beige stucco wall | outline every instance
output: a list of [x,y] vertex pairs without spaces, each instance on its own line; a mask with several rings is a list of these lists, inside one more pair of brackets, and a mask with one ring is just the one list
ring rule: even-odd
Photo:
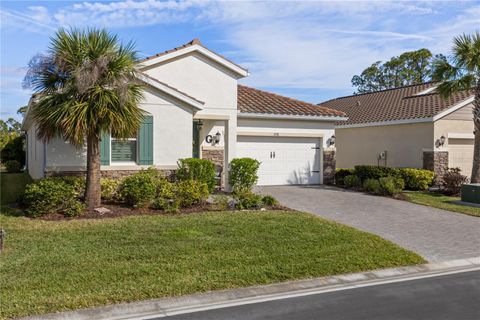
[[432,149],[434,145],[434,128],[433,123],[429,122],[424,123],[389,125],[371,127],[351,128],[337,128],[335,132],[337,152],[337,168],[351,168],[357,165],[378,165],[377,159],[380,152],[387,151],[387,166],[394,167],[408,167],[423,168],[423,149]]
[[[473,135],[474,127],[473,118],[473,114],[470,120],[451,120],[443,119],[439,120],[434,123],[434,133],[435,139],[439,139],[442,135],[448,138],[450,134],[454,133],[468,134]],[[448,139],[445,140],[444,148],[448,148]]]

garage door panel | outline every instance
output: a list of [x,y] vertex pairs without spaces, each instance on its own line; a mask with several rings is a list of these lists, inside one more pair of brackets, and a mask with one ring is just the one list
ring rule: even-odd
[[472,170],[473,163],[473,159],[474,139],[449,139],[449,168],[455,168],[457,167],[461,169],[461,173],[465,176],[470,177]]
[[243,136],[238,138],[237,147],[237,153],[238,157],[250,157],[256,159],[261,162],[258,174],[259,178],[258,185],[274,185],[297,184],[320,184],[320,139],[316,138],[297,138],[275,137],[263,137]]

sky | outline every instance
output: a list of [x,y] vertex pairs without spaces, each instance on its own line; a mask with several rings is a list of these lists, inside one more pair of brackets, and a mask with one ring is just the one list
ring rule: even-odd
[[428,48],[432,53],[449,55],[453,37],[462,33],[471,33],[480,29],[480,1],[315,1],[246,1],[174,0],[66,1],[0,1],[1,40],[0,101],[2,119],[13,117],[20,119],[15,110],[27,104],[31,91],[22,87],[22,80],[31,57],[48,49],[50,38],[59,27],[104,27],[117,34],[123,42],[134,41],[141,57],[150,55],[176,47],[197,37],[208,48],[247,68],[251,75],[240,82],[244,84],[314,103],[354,93],[350,78],[376,61],[389,59],[406,51]]

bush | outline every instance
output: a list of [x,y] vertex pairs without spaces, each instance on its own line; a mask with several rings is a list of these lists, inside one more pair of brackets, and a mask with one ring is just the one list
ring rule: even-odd
[[405,188],[409,190],[427,190],[432,183],[434,178],[434,172],[429,170],[409,168],[402,168],[398,169],[399,173],[405,183]]
[[168,212],[177,212],[180,207],[180,200],[177,194],[176,184],[164,180],[159,182],[157,185],[157,191],[156,196],[151,206],[155,209],[162,209]]
[[401,192],[402,188],[403,180],[398,178],[392,177],[383,177],[379,179],[380,190],[379,190],[381,195],[385,195],[392,196],[397,194]]
[[19,161],[15,160],[9,160],[5,162],[4,165],[7,171],[7,172],[11,173],[20,172],[22,168],[22,167]]
[[241,210],[246,209],[257,209],[261,208],[262,204],[262,196],[254,193],[249,189],[245,188],[241,189],[237,189],[237,190],[234,195],[234,199],[236,200],[236,208]]
[[141,171],[125,178],[120,184],[118,193],[122,201],[129,205],[136,207],[147,207],[151,205],[155,198],[157,193],[157,187],[161,182],[165,180],[157,169],[150,168],[149,169]]
[[462,169],[458,168],[449,168],[443,176],[443,179],[441,183],[443,190],[445,194],[454,196],[460,194],[461,188],[462,185],[468,182],[468,178],[460,173]]
[[25,212],[27,216],[36,217],[52,213],[63,213],[70,216],[79,214],[83,209],[83,204],[77,200],[75,188],[58,178],[47,178],[38,180],[33,183],[27,185],[24,194],[24,202],[27,208]]
[[25,164],[25,135],[21,135],[9,140],[0,151],[0,157],[2,164],[10,160],[15,160],[19,162],[22,168]]
[[85,177],[71,176],[62,176],[60,177],[53,177],[52,179],[56,180],[61,181],[73,187],[75,191],[75,195],[78,197],[82,197],[83,196],[85,191],[86,181]]
[[379,194],[380,192],[380,183],[378,180],[372,179],[366,179],[363,184],[364,191],[375,194]]
[[229,209],[230,209],[230,199],[228,196],[224,195],[214,195],[213,198],[213,210],[221,211],[225,211]]
[[278,205],[278,203],[277,199],[272,196],[268,195],[264,195],[266,196],[263,196],[262,201],[263,205],[266,206],[270,207],[274,207]]
[[207,184],[203,182],[192,180],[186,180],[188,181],[183,181],[176,183],[175,190],[175,195],[178,199],[179,203],[181,207],[188,207],[198,203],[204,202],[208,198],[209,194],[209,190]]
[[258,180],[257,172],[260,166],[260,162],[254,159],[250,158],[239,158],[233,159],[230,163],[230,168],[229,172],[230,182],[234,192],[241,189],[251,190]]
[[85,211],[86,207],[87,206],[83,203],[77,200],[72,200],[72,201],[68,203],[66,208],[63,213],[65,214],[63,215],[70,217],[74,217],[80,215]]
[[344,183],[347,188],[360,188],[362,185],[362,183],[359,177],[355,175],[349,175],[344,178]]
[[102,200],[111,201],[117,199],[118,197],[119,188],[121,184],[121,180],[119,179],[103,178],[105,179],[101,179],[101,196]]
[[390,176],[393,177],[398,175],[399,173],[399,169],[394,168],[377,166],[369,165],[359,165],[355,166],[355,174],[362,180],[360,181],[364,181],[368,179],[373,179],[378,180],[381,178]]
[[190,158],[185,159],[180,159],[178,162],[178,169],[176,172],[176,176],[178,180],[183,181],[190,180],[194,180],[199,181],[204,183],[208,186],[209,192],[213,192],[215,189],[217,182],[216,183],[215,165],[211,161],[204,159]]
[[345,169],[337,168],[335,174],[335,184],[338,186],[345,186],[344,182],[344,178],[349,175],[355,175],[355,173],[354,169]]

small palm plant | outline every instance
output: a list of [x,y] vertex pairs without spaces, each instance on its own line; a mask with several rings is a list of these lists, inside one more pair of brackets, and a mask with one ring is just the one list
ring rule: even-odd
[[31,111],[38,128],[37,132],[38,138],[47,142],[56,137],[60,137],[78,148],[87,147],[87,161],[85,199],[89,211],[100,205],[100,150],[99,143],[103,132],[110,132],[114,137],[126,138],[136,135],[143,118],[143,111],[137,107],[142,95],[142,87],[135,79],[135,65],[137,58],[133,44],[122,45],[116,36],[102,29],[79,30],[75,29],[69,30],[60,29],[53,37],[47,54],[32,59],[24,82],[36,92],[36,101]]
[[456,92],[466,90],[474,90],[473,110],[474,132],[474,149],[473,166],[471,178],[471,183],[480,183],[480,33],[478,31],[471,35],[464,34],[454,38],[453,54],[450,59],[451,63],[446,60],[439,59],[435,61],[434,66],[433,80],[441,82],[437,89],[444,98],[447,98]]

